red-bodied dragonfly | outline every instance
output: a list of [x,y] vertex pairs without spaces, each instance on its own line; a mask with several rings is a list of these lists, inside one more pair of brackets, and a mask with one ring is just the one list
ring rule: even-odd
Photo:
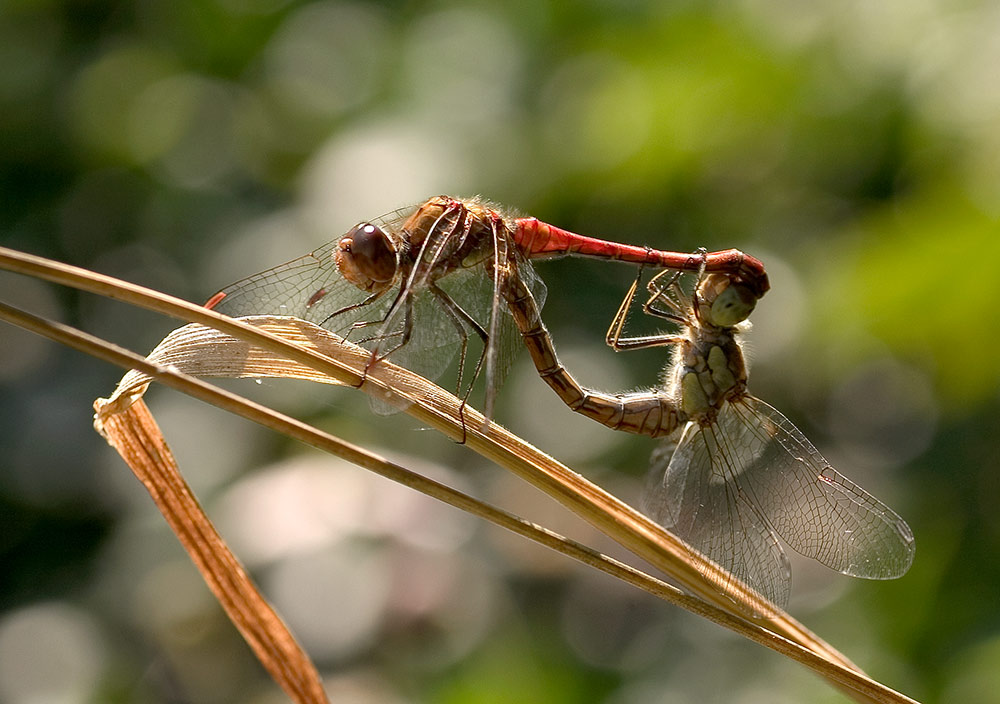
[[[486,370],[485,412],[490,417],[495,396],[518,347],[518,335],[503,308],[499,294],[505,278],[515,271],[540,306],[546,291],[526,260],[567,255],[589,256],[673,269],[723,271],[762,295],[769,285],[761,262],[734,249],[699,257],[610,242],[571,233],[533,218],[510,217],[481,200],[437,196],[415,207],[401,209],[371,221],[358,223],[343,236],[302,257],[234,283],[212,296],[205,306],[234,317],[263,314],[296,316],[372,349],[370,365],[386,357],[429,379],[437,379],[459,351],[457,392],[465,401],[481,371]],[[467,383],[464,379],[470,339],[478,339],[482,347]],[[375,409],[387,412],[394,410],[375,404]]]
[[778,538],[800,553],[847,575],[872,579],[892,579],[906,573],[914,556],[914,537],[908,525],[893,510],[836,471],[799,430],[782,413],[747,392],[747,374],[739,334],[760,296],[756,290],[725,274],[700,274],[692,292],[686,292],[679,282],[680,272],[662,271],[648,285],[650,296],[642,308],[646,313],[669,321],[677,327],[676,333],[627,338],[621,335],[637,289],[638,279],[632,285],[608,332],[607,342],[617,350],[669,346],[674,350],[663,389],[615,395],[586,390],[561,366],[529,289],[513,276],[503,292],[539,373],[571,409],[618,430],[667,438],[653,455],[644,506],[649,515],[761,597],[751,599],[757,613],[770,613],[769,603],[784,607],[789,597],[790,564]]

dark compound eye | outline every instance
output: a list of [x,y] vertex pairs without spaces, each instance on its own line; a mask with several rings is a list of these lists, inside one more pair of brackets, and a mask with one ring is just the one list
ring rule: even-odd
[[758,299],[745,285],[733,284],[720,293],[712,304],[711,309],[711,323],[720,327],[731,327],[745,320],[753,311]]
[[339,241],[335,256],[335,261],[342,275],[354,285],[366,291],[373,292],[385,289],[393,282],[397,269],[397,258],[395,244],[388,234],[372,223],[360,223],[347,232]]

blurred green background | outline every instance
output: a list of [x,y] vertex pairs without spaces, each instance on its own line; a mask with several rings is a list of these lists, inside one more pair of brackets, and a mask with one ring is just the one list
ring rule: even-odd
[[[901,580],[876,584],[840,576],[808,560],[794,561],[791,611],[877,678],[923,701],[1000,702],[1000,517],[998,313],[1000,250],[1000,8],[995,2],[891,1],[878,3],[547,1],[497,3],[246,0],[9,0],[0,5],[0,242],[201,301],[234,279],[307,252],[358,222],[439,193],[483,196],[577,232],[682,251],[739,247],[765,260],[774,285],[753,316],[751,390],[786,413],[841,471],[885,500],[910,522],[918,541],[915,564]],[[198,496],[315,659],[337,702],[844,702],[843,698],[806,671],[711,625],[407,491],[161,388],[149,401]],[[121,372],[3,325],[0,347],[0,702],[283,702],[221,612],[140,486],[91,428],[91,402],[109,394]],[[404,416],[374,417],[357,393],[276,383],[238,386],[341,435],[612,552],[615,548],[540,494]],[[622,265],[563,260],[537,266],[550,288],[545,317],[566,364],[586,384],[612,391],[654,385],[666,355],[660,350],[616,355],[602,345],[604,331],[634,273]],[[637,501],[653,442],[603,429],[565,409],[523,360],[500,398],[499,421],[628,500]],[[0,297],[145,352],[174,326],[172,320],[1,273]]]

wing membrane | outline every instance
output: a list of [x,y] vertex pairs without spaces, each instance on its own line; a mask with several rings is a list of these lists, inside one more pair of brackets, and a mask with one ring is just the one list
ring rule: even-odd
[[[480,337],[471,326],[450,314],[430,289],[434,283],[463,311],[489,333],[494,357],[486,396],[492,399],[511,366],[521,341],[509,313],[498,307],[491,262],[496,249],[503,248],[501,262],[511,256],[541,305],[546,290],[527,262],[516,252],[504,231],[498,232],[486,251],[468,263],[450,261],[465,234],[458,210],[448,211],[434,226],[437,235],[426,238],[406,280],[390,288],[373,300],[341,275],[334,258],[339,240],[333,240],[307,255],[236,282],[220,292],[223,296],[212,308],[233,317],[255,314],[287,315],[306,319],[381,355],[391,351],[390,360],[434,381],[448,368],[464,343],[467,347],[461,376],[451,389],[461,396],[474,380],[470,377],[484,351]],[[389,213],[372,222],[396,236],[416,207],[408,207]],[[371,404],[374,411],[385,414],[399,410],[374,398]],[[408,325],[409,341],[399,347]]]
[[676,450],[656,453],[652,470],[663,479],[652,484],[647,505],[649,513],[689,544],[775,604],[782,606],[788,601],[790,568],[777,536],[797,551],[847,575],[876,579],[896,578],[907,570],[914,556],[913,536],[905,522],[886,505],[838,473],[789,420],[771,406],[749,395],[724,405],[713,424],[703,425],[689,421],[676,441]]
[[758,450],[760,459],[746,469],[744,481],[778,534],[795,550],[845,574],[872,579],[894,579],[905,573],[912,562],[914,551],[913,535],[906,522],[886,505],[836,471],[806,438],[783,414],[759,399],[747,396],[740,403],[732,404],[733,418],[754,435],[752,443]]
[[354,322],[374,316],[384,316],[394,297],[394,291],[389,291],[378,301],[331,318],[330,316],[344,308],[360,304],[369,296],[342,277],[334,260],[337,242],[333,241],[304,256],[241,280],[221,290],[225,295],[212,309],[233,317],[262,314],[283,315],[298,317],[322,326],[337,334],[344,335]]
[[[732,456],[732,438],[725,435],[725,428],[688,422],[672,454],[658,454],[662,464],[651,469],[662,475],[662,481],[653,485],[653,492],[647,502],[650,515],[686,542],[767,600],[780,606],[788,602],[790,565],[766,517],[736,479]],[[760,612],[767,611],[763,604],[756,604]]]

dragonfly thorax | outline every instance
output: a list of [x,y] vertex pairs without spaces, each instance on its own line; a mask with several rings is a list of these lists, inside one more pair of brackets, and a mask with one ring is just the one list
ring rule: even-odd
[[435,259],[439,264],[433,276],[438,278],[459,267],[472,268],[485,262],[493,256],[499,239],[509,238],[508,227],[500,213],[475,199],[460,200],[447,196],[438,196],[427,201],[418,208],[406,222],[401,233],[414,255],[425,249],[437,252]]
[[396,247],[390,237],[379,227],[371,223],[359,223],[340,239],[334,254],[336,265],[344,278],[362,290],[372,293],[387,289],[394,282],[398,268],[398,263]]
[[675,391],[680,400],[680,408],[689,419],[702,423],[711,423],[725,402],[745,393],[747,376],[742,350],[731,329],[724,329],[714,334],[705,329],[698,331],[692,330],[692,339],[685,340],[679,347],[674,371]]

